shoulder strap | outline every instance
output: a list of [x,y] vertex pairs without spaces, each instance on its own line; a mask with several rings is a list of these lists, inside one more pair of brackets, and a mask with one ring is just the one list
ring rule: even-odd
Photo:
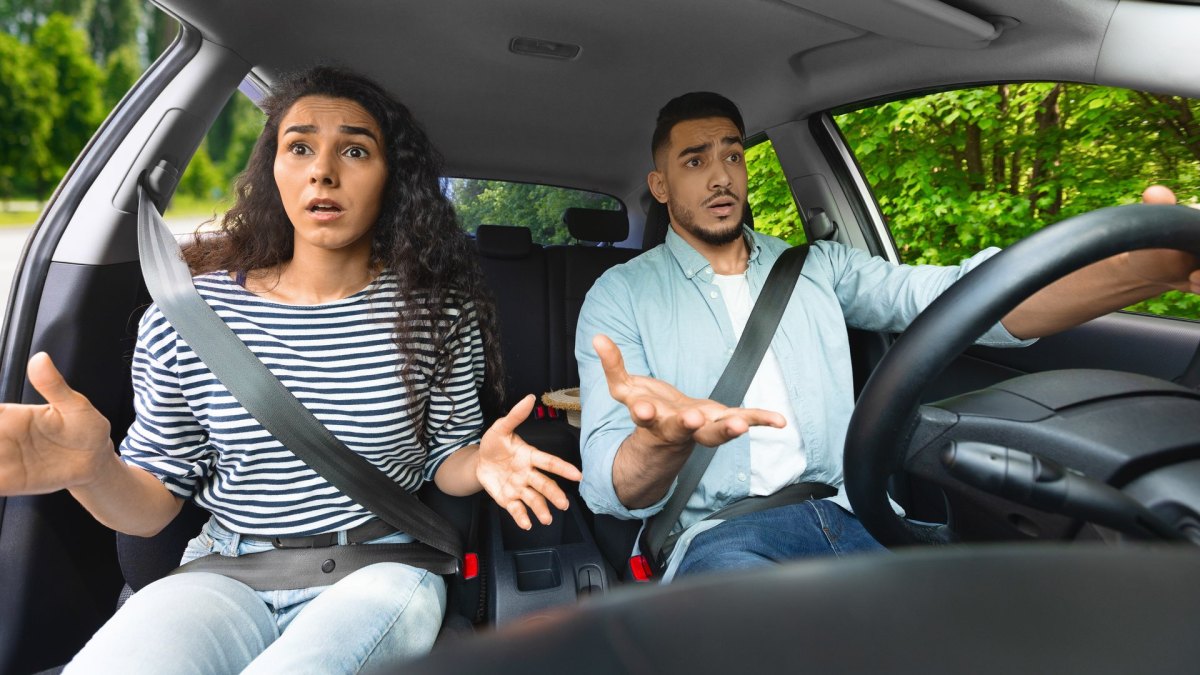
[[[740,406],[751,381],[756,373],[785,310],[806,259],[809,247],[805,244],[786,250],[775,262],[753,307],[731,358],[710,395],[711,399],[730,407]],[[675,490],[661,512],[648,520],[644,541],[650,549],[641,551],[657,564],[662,564],[660,558],[664,544],[690,497],[699,483],[715,453],[715,448],[696,444],[691,455],[679,473]]]
[[260,422],[277,440],[343,493],[392,526],[461,561],[463,548],[456,532],[448,522],[357,453],[346,447],[281,383],[216,314],[196,291],[178,244],[166,226],[144,186],[139,181],[138,236],[141,267],[149,292],[168,321],[244,408]]

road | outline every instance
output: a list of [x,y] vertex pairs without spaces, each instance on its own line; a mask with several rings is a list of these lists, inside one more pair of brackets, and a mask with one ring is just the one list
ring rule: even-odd
[[[13,227],[0,227],[0,298],[3,298],[3,304],[0,304],[0,315],[4,312],[7,305],[8,299],[17,265],[24,248],[25,242],[31,232],[31,228]],[[176,234],[191,234],[201,222],[209,218],[203,217],[184,217],[182,218],[168,218],[166,222],[169,228]]]

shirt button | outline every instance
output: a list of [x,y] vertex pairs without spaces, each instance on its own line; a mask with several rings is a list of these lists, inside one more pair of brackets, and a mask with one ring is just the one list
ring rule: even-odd
[[737,477],[738,481],[743,482],[745,482],[746,478],[746,474],[743,472],[738,472]]
[[711,291],[710,293],[710,297],[714,299],[715,299],[718,297],[718,293],[715,291]]

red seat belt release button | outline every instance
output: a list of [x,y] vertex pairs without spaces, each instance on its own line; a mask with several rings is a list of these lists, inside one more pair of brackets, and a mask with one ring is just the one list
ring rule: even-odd
[[653,577],[652,569],[648,561],[645,556],[638,554],[630,557],[629,564],[634,582],[649,582]]
[[470,580],[476,578],[479,572],[479,563],[477,553],[465,553],[463,561],[463,569],[462,574],[464,580]]

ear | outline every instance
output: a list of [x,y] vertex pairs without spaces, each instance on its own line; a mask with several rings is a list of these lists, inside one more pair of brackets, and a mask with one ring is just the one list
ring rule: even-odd
[[657,201],[664,204],[668,203],[669,197],[669,192],[665,178],[661,171],[656,170],[649,173],[647,177],[648,186],[651,193]]

